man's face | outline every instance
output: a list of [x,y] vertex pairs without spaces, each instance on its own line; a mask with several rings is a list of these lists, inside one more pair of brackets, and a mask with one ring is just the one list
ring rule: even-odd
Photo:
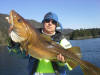
[[44,30],[49,33],[50,32],[55,32],[56,27],[57,23],[56,21],[52,20],[45,20],[44,23]]

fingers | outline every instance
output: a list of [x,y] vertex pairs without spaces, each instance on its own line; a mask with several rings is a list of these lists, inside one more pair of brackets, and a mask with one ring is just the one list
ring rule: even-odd
[[60,61],[65,62],[64,55],[63,57],[60,53],[58,56],[57,54],[57,59]]

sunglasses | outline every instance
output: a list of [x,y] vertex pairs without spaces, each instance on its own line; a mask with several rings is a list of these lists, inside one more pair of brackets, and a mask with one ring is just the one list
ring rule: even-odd
[[43,22],[49,23],[51,20],[52,24],[58,25],[57,24],[57,22],[55,20],[47,19]]

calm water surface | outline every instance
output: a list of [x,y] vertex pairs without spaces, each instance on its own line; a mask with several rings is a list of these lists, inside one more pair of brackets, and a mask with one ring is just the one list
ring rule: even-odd
[[[82,55],[82,59],[92,63],[93,64],[99,67],[100,67],[100,38],[94,38],[96,39],[92,39],[80,40],[72,40],[70,41],[73,46],[79,46],[81,49]],[[81,71],[80,67],[75,68],[73,71],[72,71],[68,74],[70,75],[83,75],[82,71]]]

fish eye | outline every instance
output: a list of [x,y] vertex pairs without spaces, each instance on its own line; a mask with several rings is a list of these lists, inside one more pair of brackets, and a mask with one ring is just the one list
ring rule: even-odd
[[17,21],[21,23],[23,21],[21,19],[17,19],[19,20]]

